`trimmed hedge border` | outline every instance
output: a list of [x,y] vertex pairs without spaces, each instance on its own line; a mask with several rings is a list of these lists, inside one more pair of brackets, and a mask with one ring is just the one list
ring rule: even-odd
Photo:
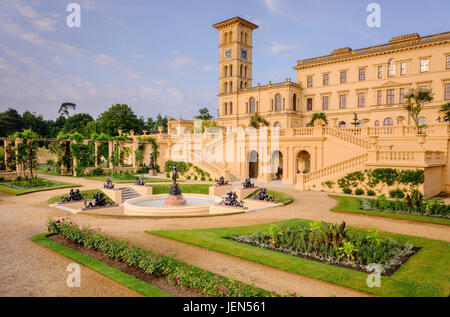
[[141,295],[148,297],[170,297],[171,295],[164,291],[146,282],[140,280],[134,277],[93,258],[78,252],[70,248],[63,246],[56,242],[47,238],[54,233],[41,233],[31,237],[30,240],[38,244],[80,264],[108,278],[133,291]]

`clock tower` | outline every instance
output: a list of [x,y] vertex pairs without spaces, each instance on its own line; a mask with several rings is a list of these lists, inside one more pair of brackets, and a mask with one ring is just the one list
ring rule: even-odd
[[250,22],[239,17],[235,17],[213,25],[219,32],[219,116],[237,115],[237,107],[236,103],[238,90],[252,87],[252,32],[259,27]]

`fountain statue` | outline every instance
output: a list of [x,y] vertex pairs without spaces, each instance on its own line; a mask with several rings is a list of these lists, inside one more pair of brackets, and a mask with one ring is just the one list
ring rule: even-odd
[[249,177],[248,179],[247,179],[242,183],[243,187],[247,189],[248,188],[253,188],[255,187],[253,182],[252,184]]
[[143,178],[140,176],[139,175],[136,179],[135,183],[133,184],[140,186],[145,186],[145,182]]
[[232,207],[244,208],[244,202],[237,199],[237,195],[235,192],[229,191],[223,199],[219,204],[222,205]]
[[179,186],[176,181],[177,179],[177,165],[175,161],[173,165],[172,179],[173,181],[168,198],[164,201],[164,205],[167,206],[175,206],[186,205],[186,201],[183,197],[180,189]]
[[269,196],[267,193],[267,189],[265,188],[260,188],[258,192],[254,197],[255,200],[265,201],[274,202],[274,201],[273,197]]
[[219,180],[216,184],[216,186],[223,186],[228,185],[228,184],[227,180],[226,182],[223,176],[220,176]]
[[85,209],[95,208],[98,207],[113,206],[113,204],[108,201],[104,196],[104,193],[100,192],[96,192],[93,196],[93,198],[94,202],[90,201],[90,202],[85,201],[84,204]]
[[155,176],[157,175],[157,171],[155,167],[154,156],[152,152],[150,155],[149,171],[150,175]]
[[106,184],[104,184],[104,188],[107,189],[114,189],[115,185],[112,182],[110,178],[107,178]]
[[82,201],[84,198],[82,194],[81,194],[79,189],[76,189],[75,192],[72,188],[69,193],[69,197],[63,196],[61,198],[61,202]]

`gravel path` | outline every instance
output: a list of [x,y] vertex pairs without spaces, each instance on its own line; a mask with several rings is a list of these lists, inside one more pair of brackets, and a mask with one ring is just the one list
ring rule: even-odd
[[[355,291],[295,274],[286,272],[237,258],[167,239],[146,234],[144,230],[165,230],[241,226],[298,218],[336,222],[345,220],[348,225],[365,228],[376,227],[380,230],[446,241],[450,242],[450,230],[447,226],[344,213],[329,212],[336,202],[325,193],[309,191],[302,192],[284,188],[280,189],[294,197],[294,202],[287,206],[238,215],[219,217],[167,219],[141,219],[127,218],[123,219],[79,214],[69,216],[80,224],[90,224],[115,237],[127,240],[134,244],[165,254],[174,254],[179,259],[217,273],[254,284],[260,287],[282,293],[288,290],[306,296],[366,296]],[[30,242],[29,236],[45,231],[45,221],[47,217],[68,217],[68,212],[50,207],[46,204],[47,199],[53,196],[66,193],[68,189],[61,189],[19,196],[11,196],[0,192],[0,226],[7,229],[0,232],[0,249],[3,255],[0,261],[0,296],[134,296],[135,294],[100,276],[86,269],[82,269],[82,287],[78,289],[68,288],[64,282],[67,276],[66,267],[70,261],[54,254]],[[73,182],[83,185],[82,190],[101,186],[101,182],[48,175],[44,178]]]

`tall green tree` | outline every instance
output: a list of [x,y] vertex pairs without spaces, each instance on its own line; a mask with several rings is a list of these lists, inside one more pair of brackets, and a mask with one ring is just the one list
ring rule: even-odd
[[447,103],[442,105],[439,111],[439,112],[443,113],[444,117],[443,118],[445,122],[449,122],[450,120],[450,102]]
[[143,122],[138,118],[134,112],[128,105],[124,104],[116,104],[111,106],[108,110],[102,113],[97,120],[97,123],[99,131],[107,134],[113,136],[118,135],[118,130],[120,129],[126,132],[133,130],[137,133],[142,133],[142,128]]
[[69,117],[65,120],[65,122],[61,132],[66,133],[73,133],[77,132],[81,134],[86,138],[90,137],[89,130],[87,133],[86,128],[90,122],[95,122],[91,115],[90,115],[86,113],[79,113]]
[[201,108],[199,111],[199,116],[198,114],[195,118],[197,119],[206,120],[211,120],[213,118],[211,114],[209,113],[209,109],[205,107],[206,108]]
[[64,102],[66,103],[62,103],[58,111],[58,113],[60,116],[67,117],[69,116],[69,110],[75,110],[77,106],[76,105],[76,104],[68,102]]
[[33,177],[33,171],[37,163],[37,153],[39,145],[38,146],[38,141],[34,140],[39,136],[30,129],[28,129],[21,132],[17,132],[11,137],[15,138],[19,138],[23,139],[23,143],[16,145],[16,149],[17,153],[16,158],[18,164],[22,163],[25,169],[29,169],[31,177]]
[[23,121],[22,117],[18,112],[17,110],[12,108],[8,108],[5,112],[0,112],[0,137],[5,137],[10,135],[17,131],[21,131],[23,127]]
[[257,113],[256,113],[252,115],[250,119],[250,123],[249,126],[255,128],[255,129],[259,129],[261,127],[267,127],[269,126],[269,122],[262,117],[262,116]]
[[423,109],[425,104],[430,103],[433,99],[432,95],[431,90],[422,88],[415,89],[411,89],[405,96],[406,103],[405,108],[410,116],[413,120],[415,125],[418,130],[421,128],[419,124],[420,113],[421,113]]

